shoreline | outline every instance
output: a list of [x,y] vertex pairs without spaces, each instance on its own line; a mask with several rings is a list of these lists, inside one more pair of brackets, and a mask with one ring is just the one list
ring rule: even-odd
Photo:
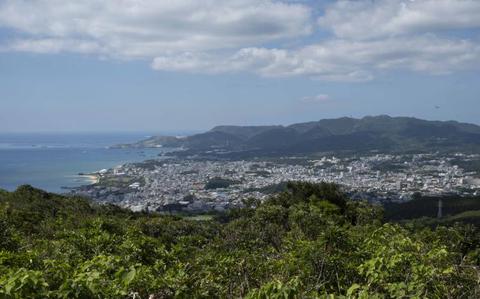
[[99,181],[99,175],[95,174],[79,174],[78,176],[82,178],[85,178],[89,183],[90,184],[97,184]]

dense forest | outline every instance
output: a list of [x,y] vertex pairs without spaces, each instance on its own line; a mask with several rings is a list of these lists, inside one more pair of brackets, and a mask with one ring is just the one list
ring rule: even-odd
[[396,223],[385,222],[383,208],[360,201],[350,201],[335,184],[288,183],[286,191],[272,195],[263,203],[253,200],[246,202],[243,208],[230,211],[212,218],[193,218],[132,212],[108,205],[98,205],[86,199],[51,194],[26,186],[19,187],[15,192],[0,191],[0,298],[270,298],[480,298],[480,230],[472,224],[452,223],[445,225],[427,225],[420,221]]
[[480,225],[480,196],[461,197],[457,195],[443,196],[423,196],[419,195],[410,201],[399,203],[388,203],[384,205],[386,219],[395,221],[416,219],[424,217],[427,218],[433,218],[437,217],[439,200],[442,200],[442,209],[443,219],[423,219],[426,221],[444,223],[454,222],[460,218],[462,218],[462,222],[472,223],[470,224]]

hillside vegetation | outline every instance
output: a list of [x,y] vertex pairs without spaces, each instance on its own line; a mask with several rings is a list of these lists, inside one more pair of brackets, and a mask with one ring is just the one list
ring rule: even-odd
[[246,202],[244,208],[234,210],[210,220],[194,220],[171,216],[135,213],[112,206],[100,206],[81,198],[68,198],[44,192],[24,185],[14,192],[0,192],[0,298],[270,298],[480,298],[480,231],[475,226],[459,224],[431,228],[414,223],[402,225],[383,222],[383,208],[358,201],[351,201],[333,184],[288,183],[287,191],[274,195],[263,203],[254,201]]
[[218,126],[207,132],[182,138],[168,137],[153,137],[131,145],[120,145],[120,147],[155,147],[160,145],[168,147],[180,147],[190,150],[187,154],[200,153],[208,153],[212,150],[219,151],[227,151],[229,155],[234,155],[239,157],[260,155],[265,156],[300,154],[310,154],[319,152],[342,151],[390,151],[394,152],[449,151],[471,151],[480,149],[480,126],[452,121],[430,121],[406,117],[391,117],[383,115],[382,116],[366,117],[359,119],[351,118],[325,119],[313,122],[300,123],[287,126]]
[[468,211],[480,210],[480,197],[476,196],[468,197],[462,197],[455,195],[443,196],[438,197],[432,196],[422,196],[406,202],[398,203],[389,203],[385,204],[385,217],[389,220],[399,220],[412,219],[424,217],[428,217],[433,218],[437,217],[438,209],[438,201],[442,199],[442,213],[444,217],[452,216],[461,213]]

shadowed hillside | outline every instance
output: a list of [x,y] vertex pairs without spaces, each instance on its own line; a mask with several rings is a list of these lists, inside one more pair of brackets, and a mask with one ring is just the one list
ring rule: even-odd
[[480,126],[455,122],[429,121],[405,117],[376,116],[359,119],[350,118],[328,119],[312,122],[295,124],[288,126],[220,126],[214,128],[208,132],[183,138],[165,137],[154,137],[129,146],[136,147],[149,147],[161,145],[168,147],[183,147],[192,151],[218,150],[242,152],[249,152],[253,154],[292,154],[337,151],[393,151],[397,152],[408,151],[424,151],[428,150],[451,151],[457,150],[466,151],[480,151]]

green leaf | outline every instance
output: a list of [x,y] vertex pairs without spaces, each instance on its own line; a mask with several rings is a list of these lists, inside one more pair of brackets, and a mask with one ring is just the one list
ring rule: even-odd
[[122,279],[125,285],[129,285],[132,282],[136,275],[136,269],[134,268],[132,268],[129,272],[125,273],[122,277]]
[[355,283],[355,284],[352,285],[347,291],[347,295],[348,297],[353,296],[354,293],[360,288],[362,287],[360,285]]

